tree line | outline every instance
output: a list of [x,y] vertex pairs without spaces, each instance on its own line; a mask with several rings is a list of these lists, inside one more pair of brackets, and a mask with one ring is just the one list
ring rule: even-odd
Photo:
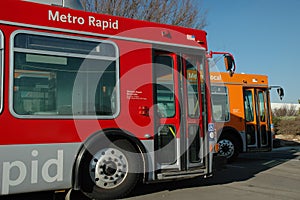
[[202,0],[140,0],[80,0],[85,10],[88,11],[105,14],[148,21],[174,25],[187,27],[191,28],[202,29],[207,25],[207,10],[201,8]]

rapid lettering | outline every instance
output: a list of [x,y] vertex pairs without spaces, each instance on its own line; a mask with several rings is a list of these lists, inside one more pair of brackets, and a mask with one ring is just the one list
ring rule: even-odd
[[[63,181],[63,150],[57,150],[57,158],[52,158],[48,160],[44,163],[39,163],[38,158],[39,153],[36,149],[31,152],[33,159],[29,165],[31,166],[27,166],[24,162],[18,160],[11,162],[3,162],[2,181],[2,187],[1,194],[9,194],[10,187],[15,187],[22,184],[26,179],[26,177],[28,181],[29,179],[31,184],[36,184],[39,182],[38,177],[42,177],[42,180],[48,183]],[[51,172],[50,167],[52,170]]]

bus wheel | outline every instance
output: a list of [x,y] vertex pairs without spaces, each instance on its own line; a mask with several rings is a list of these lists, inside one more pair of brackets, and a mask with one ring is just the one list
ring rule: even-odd
[[84,163],[83,172],[83,181],[82,188],[83,193],[87,195],[90,199],[115,199],[123,197],[130,193],[136,185],[140,179],[141,169],[141,163],[140,154],[138,154],[132,144],[126,140],[123,139],[114,141],[111,145],[104,147],[99,148],[99,147],[94,148],[89,151],[95,153],[89,153],[88,159],[85,159]]
[[218,141],[219,147],[219,149],[218,154],[227,158],[228,162],[232,162],[233,161],[238,157],[239,153],[239,148],[237,140],[233,137],[228,135],[223,137]]

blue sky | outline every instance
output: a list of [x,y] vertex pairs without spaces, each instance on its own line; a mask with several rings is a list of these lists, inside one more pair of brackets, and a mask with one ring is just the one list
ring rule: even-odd
[[297,103],[300,98],[300,65],[298,60],[300,56],[300,0],[203,0],[201,4],[202,8],[208,11],[207,18],[208,25],[204,29],[208,34],[208,44],[209,50],[218,51],[230,51],[235,57],[238,73],[242,73],[263,74],[269,76],[269,85],[281,85],[285,90],[285,97],[281,102],[275,90],[272,91],[271,102]]

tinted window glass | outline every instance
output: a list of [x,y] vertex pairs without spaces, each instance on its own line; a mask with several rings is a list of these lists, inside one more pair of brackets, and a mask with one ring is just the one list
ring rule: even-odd
[[117,110],[116,90],[117,84],[117,66],[116,49],[112,44],[108,43],[94,42],[71,39],[60,38],[27,34],[19,34],[15,36],[14,67],[13,108],[15,113],[19,115],[55,116],[90,115],[110,116],[116,114]]
[[245,90],[244,94],[244,98],[245,112],[245,119],[247,122],[251,122],[254,121],[253,99],[252,91],[250,90]]
[[155,57],[155,63],[154,67],[156,80],[156,100],[160,117],[164,118],[173,117],[175,114],[175,108],[174,87],[173,66],[173,61],[172,57],[168,56],[161,55]]
[[211,88],[212,96],[213,112],[213,116],[216,121],[228,121],[230,116],[229,107],[228,96],[228,92],[227,87],[223,86],[212,86]]

